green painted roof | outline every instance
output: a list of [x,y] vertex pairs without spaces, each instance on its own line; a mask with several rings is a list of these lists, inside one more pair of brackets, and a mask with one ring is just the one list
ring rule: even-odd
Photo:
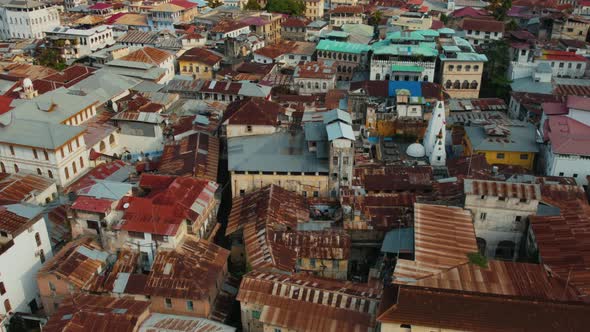
[[393,41],[424,41],[425,39],[424,35],[420,33],[418,32],[420,31],[394,31],[396,32],[389,33],[386,35],[386,39],[389,39]]
[[316,48],[317,50],[338,52],[351,53],[358,54],[369,51],[371,47],[367,45],[354,43],[343,42],[328,40],[323,39],[319,42]]
[[486,62],[488,61],[487,57],[483,54],[474,53],[466,52],[458,52],[456,57],[448,57],[442,53],[440,57],[441,61],[455,61],[476,62]]
[[442,46],[442,49],[447,52],[459,52],[461,51],[459,47],[455,45],[446,45]]
[[326,36],[331,37],[343,38],[347,38],[350,34],[346,32],[342,31],[337,31],[333,30],[326,34]]
[[399,65],[393,65],[392,68],[392,72],[423,72],[424,70],[424,68],[420,66],[409,66]]
[[442,29],[438,29],[439,34],[455,34],[455,30],[448,28],[440,28]]
[[433,57],[438,55],[438,51],[427,44],[415,45],[397,44],[393,44],[386,46],[377,47],[374,51],[374,54],[379,55],[389,54],[390,55],[417,55],[428,56]]

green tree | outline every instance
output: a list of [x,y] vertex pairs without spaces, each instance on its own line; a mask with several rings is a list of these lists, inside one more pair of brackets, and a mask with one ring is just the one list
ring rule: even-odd
[[369,25],[378,26],[382,19],[383,15],[384,14],[380,11],[378,10],[374,12],[373,12],[369,18],[368,23],[369,21]]
[[496,97],[508,100],[510,89],[510,85],[511,81],[506,77],[510,62],[509,55],[509,44],[504,40],[498,40],[483,45],[482,49],[488,60],[484,66],[484,70],[482,79],[481,94],[482,97]]
[[486,9],[490,11],[494,17],[498,20],[503,21],[505,20],[508,12],[512,6],[512,0],[493,0],[489,2],[489,4]]
[[211,8],[215,8],[220,6],[224,4],[219,0],[207,0],[208,6]]
[[445,25],[447,25],[449,20],[448,16],[446,15],[447,14],[441,13],[440,17],[440,21]]
[[268,0],[266,8],[267,11],[272,12],[287,14],[295,16],[304,16],[306,7],[303,0]]
[[253,10],[257,11],[262,10],[262,8],[258,2],[256,1],[258,0],[248,0],[248,2],[244,5],[243,9],[246,10]]
[[58,50],[50,48],[44,48],[37,57],[37,61],[40,65],[53,68],[61,71],[67,67],[63,58],[59,54]]

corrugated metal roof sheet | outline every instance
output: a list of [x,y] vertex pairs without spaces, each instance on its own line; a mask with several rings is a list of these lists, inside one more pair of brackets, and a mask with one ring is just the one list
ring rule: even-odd
[[415,247],[415,260],[398,259],[395,269],[394,278],[395,282],[409,282],[427,277],[468,261],[467,253],[474,253],[478,251],[472,217],[470,211],[457,207],[423,204],[416,203],[414,207]]
[[536,184],[518,183],[497,181],[466,179],[464,181],[464,193],[468,195],[501,197],[508,198],[516,198],[530,200],[539,200],[541,197],[540,185]]

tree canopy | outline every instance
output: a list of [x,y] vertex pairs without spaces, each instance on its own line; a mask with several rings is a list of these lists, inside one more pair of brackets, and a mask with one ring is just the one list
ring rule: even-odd
[[303,0],[268,0],[266,10],[270,12],[274,12],[286,14],[297,16],[304,16],[306,7]]
[[503,21],[506,19],[508,11],[509,11],[512,6],[512,0],[491,0],[487,8],[491,13],[497,20]]
[[245,4],[243,9],[248,10],[262,10],[262,8],[260,5],[257,1],[258,0],[247,0],[249,1]]
[[507,100],[509,96],[511,82],[506,76],[510,64],[509,51],[509,47],[506,41],[502,40],[498,40],[482,45],[483,52],[488,59],[484,66],[484,71],[482,79],[481,96],[484,97],[493,97],[500,98]]

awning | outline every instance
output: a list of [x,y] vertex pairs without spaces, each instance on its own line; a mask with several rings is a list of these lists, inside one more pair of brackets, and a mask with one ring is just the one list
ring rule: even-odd
[[397,65],[393,65],[392,68],[392,72],[413,72],[420,73],[424,71],[424,68],[420,66],[411,66]]

